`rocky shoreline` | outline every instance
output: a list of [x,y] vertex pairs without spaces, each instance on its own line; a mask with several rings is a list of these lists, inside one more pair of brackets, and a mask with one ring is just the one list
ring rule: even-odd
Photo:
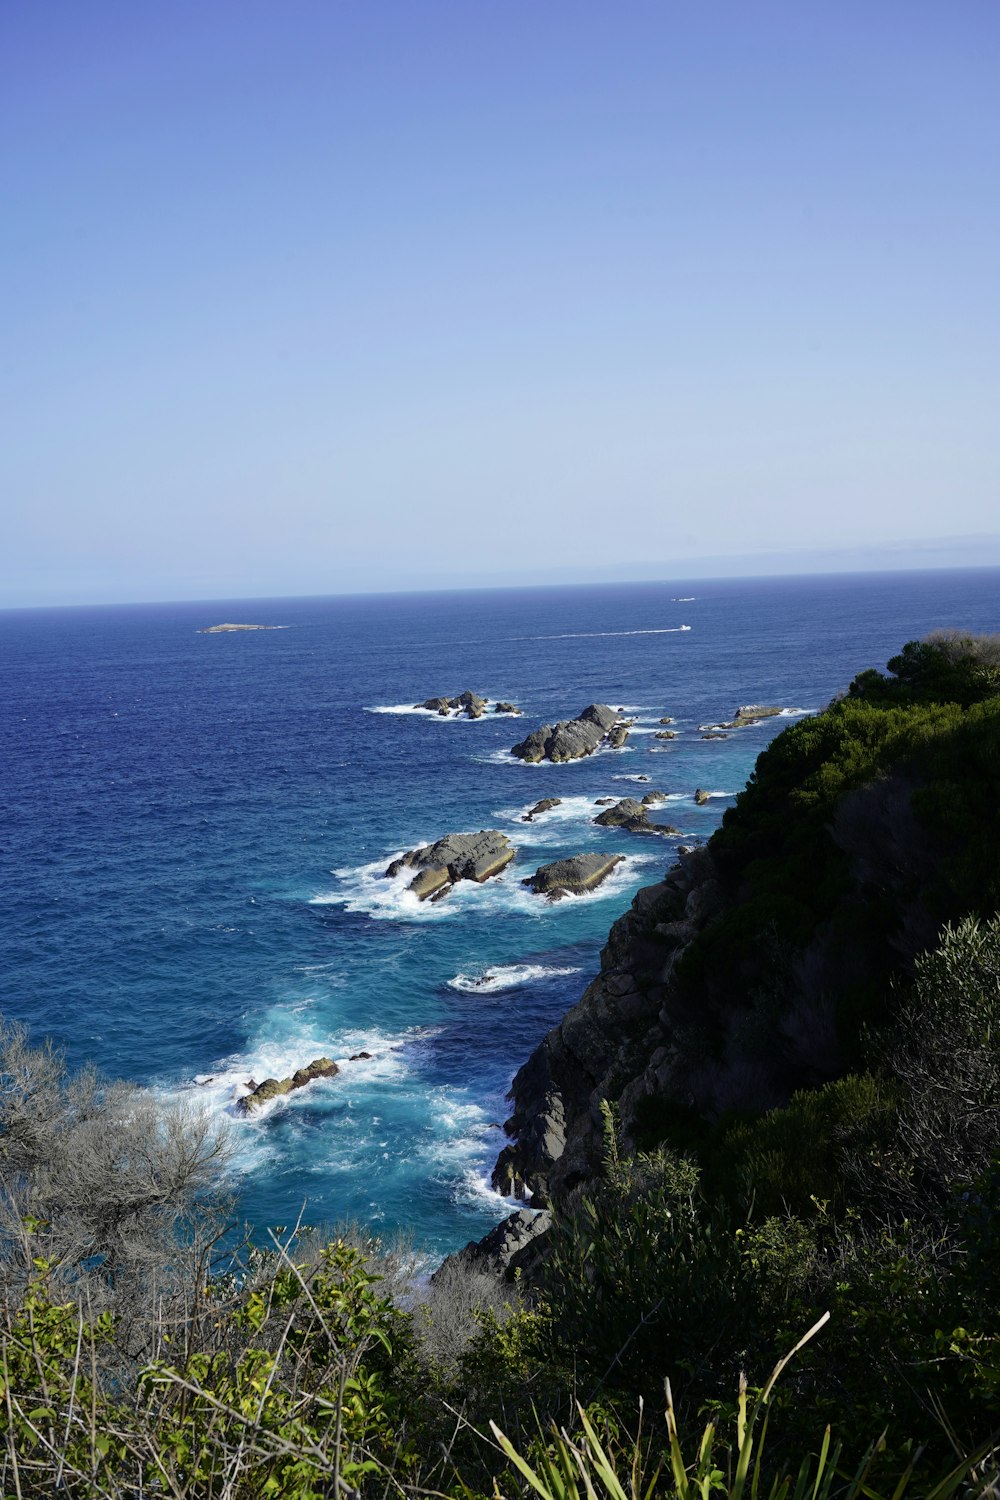
[[[629,909],[613,923],[601,954],[600,969],[579,1000],[541,1040],[516,1074],[510,1089],[511,1114],[502,1128],[508,1138],[491,1173],[494,1190],[525,1205],[454,1257],[509,1272],[534,1268],[543,1255],[551,1207],[570,1204],[600,1167],[603,1141],[603,1102],[612,1101],[619,1111],[626,1150],[636,1143],[630,1135],[641,1100],[653,1094],[692,1100],[699,1086],[676,1039],[687,1019],[677,1012],[670,979],[679,958],[730,902],[707,847],[681,844],[663,879],[636,892]],[[405,889],[420,901],[439,902],[464,880],[481,884],[502,874],[519,854],[507,835],[495,828],[451,834],[404,852],[386,866],[384,879],[412,875]],[[527,763],[568,761],[625,746],[633,721],[608,704],[591,703],[574,718],[539,726],[508,752]],[[538,867],[520,883],[550,902],[595,891],[626,860],[624,853],[603,851],[575,854]],[[652,788],[640,797],[597,797],[592,824],[630,835],[684,838],[680,829],[652,818],[649,810],[666,801],[666,793]],[[267,1079],[238,1101],[239,1111],[249,1115],[261,1104],[338,1073],[338,1064],[322,1056],[284,1080]],[[467,689],[458,695],[429,698],[413,706],[441,716],[483,717],[490,700]],[[720,736],[782,714],[782,708],[752,704],[739,707],[731,720],[697,728],[703,738]],[[562,797],[543,797],[520,815],[529,824],[560,807]],[[653,736],[660,741],[678,737],[674,717],[663,715]],[[695,806],[705,806],[711,795],[699,786],[691,796]],[[515,704],[500,700],[494,712],[518,715]],[[211,630],[274,628],[232,625]],[[650,780],[638,772],[631,780]]]
[[542,1040],[514,1078],[509,1096],[514,1107],[503,1128],[511,1141],[500,1153],[491,1179],[496,1190],[541,1208],[563,1199],[599,1168],[602,1136],[601,1100],[619,1101],[626,1133],[639,1098],[674,1086],[687,1095],[689,1081],[674,1077],[676,1017],[671,1010],[670,977],[680,955],[727,903],[708,849],[681,847],[678,860],[662,881],[638,890],[628,911],[612,925],[599,970],[579,1001]]

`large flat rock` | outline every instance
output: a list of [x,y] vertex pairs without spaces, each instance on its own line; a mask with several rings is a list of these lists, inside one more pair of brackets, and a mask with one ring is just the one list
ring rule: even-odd
[[585,853],[556,861],[538,868],[535,874],[521,882],[538,893],[547,895],[550,900],[557,900],[568,894],[579,894],[596,889],[624,859],[622,854]]

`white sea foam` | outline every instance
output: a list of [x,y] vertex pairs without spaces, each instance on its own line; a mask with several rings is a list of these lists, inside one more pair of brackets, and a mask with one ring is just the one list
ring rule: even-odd
[[675,627],[663,627],[621,631],[581,632],[563,633],[547,635],[537,635],[526,638],[533,640],[554,640],[641,636],[688,632],[693,628],[685,623]]
[[511,1204],[493,1189],[489,1181],[489,1165],[498,1150],[498,1132],[491,1129],[491,1119],[482,1107],[467,1100],[455,1089],[445,1086],[432,1090],[429,1097],[430,1113],[435,1129],[434,1138],[425,1145],[422,1151],[428,1175],[434,1180],[448,1184],[455,1201],[480,1211],[486,1209],[499,1220],[511,1211]]
[[[348,912],[368,914],[371,918],[411,922],[430,922],[454,919],[470,908],[482,914],[513,914],[535,917],[550,913],[553,905],[521,883],[523,879],[534,872],[533,861],[520,861],[481,884],[466,880],[459,881],[440,902],[421,902],[407,888],[413,872],[405,871],[390,879],[384,876],[387,859],[355,868],[333,871],[339,885],[332,890],[312,896],[310,905],[342,905]],[[596,890],[567,896],[564,902],[601,900],[620,895],[635,877],[636,867],[650,863],[647,855],[630,855]],[[533,842],[545,843],[544,836]]]
[[[446,715],[419,705],[405,704],[365,706],[364,712],[375,714],[404,715],[414,715],[445,722],[483,723],[493,719],[510,719],[522,717],[523,715],[496,711],[495,707],[490,706],[477,718],[470,718],[462,708],[450,710]],[[486,700],[489,705],[498,701],[508,701],[502,695],[499,700]]]
[[422,706],[406,704],[367,706],[363,710],[368,713],[379,714],[408,715],[418,715],[430,718],[451,718],[454,714],[440,715],[435,711],[427,709]]
[[[191,1084],[159,1090],[161,1096],[175,1100],[196,1100],[212,1115],[233,1117],[241,1126],[235,1137],[237,1170],[249,1171],[274,1153],[267,1134],[258,1128],[277,1112],[334,1103],[350,1107],[352,1091],[373,1084],[400,1083],[408,1072],[405,1050],[407,1044],[434,1034],[431,1028],[413,1028],[399,1035],[389,1035],[376,1029],[347,1029],[331,1034],[312,1027],[295,1030],[285,1026],[282,1035],[261,1035],[246,1050],[221,1060],[211,1073],[198,1073]],[[286,1078],[319,1056],[327,1056],[337,1063],[339,1071],[333,1078],[315,1080],[304,1088],[261,1104],[248,1115],[238,1109],[239,1101],[256,1085],[268,1078]],[[275,1023],[286,1022],[291,1013],[283,1009]],[[364,1051],[370,1056],[350,1061]]]
[[526,816],[535,804],[531,803],[496,809],[493,815],[498,821],[514,825],[510,833],[511,840],[517,845],[537,845],[560,841],[565,837],[565,825],[573,823],[589,823],[594,816],[595,800],[592,795],[573,795],[560,798],[559,805],[537,814],[528,822]]
[[459,973],[447,982],[449,987],[462,993],[481,994],[494,994],[554,977],[568,976],[582,972],[578,967],[565,967],[536,964],[521,964],[517,965],[496,966],[473,973]]
[[569,768],[585,766],[593,761],[597,756],[628,753],[630,747],[626,746],[623,751],[613,751],[607,744],[601,744],[591,754],[566,761],[554,762],[544,758],[538,761],[527,761],[513,755],[509,749],[499,749],[483,755],[477,755],[472,758],[480,763],[526,768],[531,771],[548,770],[563,773]]
[[645,783],[650,781],[650,777],[643,773],[618,773],[610,777],[614,781],[621,781]]
[[726,721],[719,723],[707,723],[699,726],[700,732],[713,731],[721,731],[726,732],[757,727],[777,718],[793,718],[814,715],[820,711],[812,708],[789,707],[781,709],[778,713],[765,715],[758,718],[751,718],[744,722],[732,721]]

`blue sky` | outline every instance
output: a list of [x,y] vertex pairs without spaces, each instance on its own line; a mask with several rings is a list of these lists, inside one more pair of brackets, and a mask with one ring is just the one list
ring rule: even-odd
[[0,7],[0,267],[3,289],[0,605],[312,593],[581,576],[679,575],[711,556],[718,572],[754,559],[844,548],[861,557],[903,544],[935,561],[934,539],[970,537],[968,561],[1000,561],[1000,359],[1000,9],[993,0],[840,0],[840,4],[565,0],[166,1],[44,0]]

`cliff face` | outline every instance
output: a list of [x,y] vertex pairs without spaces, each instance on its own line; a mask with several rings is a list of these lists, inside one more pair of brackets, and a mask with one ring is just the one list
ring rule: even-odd
[[537,1207],[564,1196],[592,1173],[601,1155],[601,1099],[619,1100],[631,1111],[642,1096],[679,1088],[676,1024],[669,1001],[671,977],[677,961],[699,931],[726,907],[726,899],[707,848],[685,851],[663,881],[638,891],[629,910],[613,924],[601,956],[601,969],[580,1000],[547,1035],[515,1077],[510,1094],[514,1109],[504,1128],[515,1140],[500,1153],[492,1181],[500,1192],[527,1197]]
[[641,890],[610,932],[598,973],[580,1000],[538,1046],[512,1081],[509,1138],[494,1171],[494,1186],[540,1206],[565,1203],[601,1167],[603,1099],[617,1105],[626,1150],[702,1131],[728,1112],[755,1114],[785,1103],[793,1093],[861,1067],[873,1033],[887,1018],[916,954],[934,944],[944,924],[971,912],[986,917],[1000,909],[1000,699],[990,678],[978,698],[947,696],[951,663],[925,647],[917,665],[935,670],[932,687],[902,672],[897,682],[865,673],[847,699],[783,732],[762,755],[746,789],[706,847],[684,851],[660,883]]

